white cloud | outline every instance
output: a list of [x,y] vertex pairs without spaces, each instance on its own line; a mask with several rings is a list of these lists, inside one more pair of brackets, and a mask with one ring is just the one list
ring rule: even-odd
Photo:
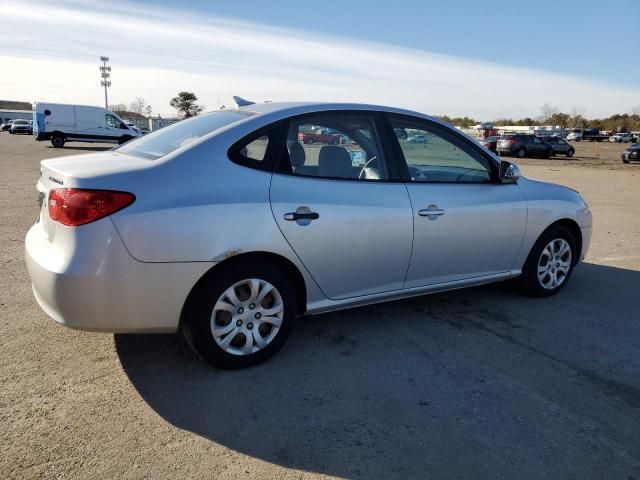
[[0,20],[3,27],[3,40],[0,46],[0,98],[33,101],[42,100],[94,104],[103,103],[103,93],[99,85],[98,56],[111,56],[113,86],[110,90],[110,103],[129,103],[134,97],[144,97],[161,115],[173,114],[167,101],[180,90],[194,91],[208,108],[216,109],[218,94],[222,103],[231,104],[231,95],[240,95],[249,99],[343,101],[388,104],[435,114],[468,115],[481,119],[491,119],[500,116],[537,116],[543,103],[549,103],[567,112],[573,104],[583,106],[590,117],[628,111],[640,102],[640,93],[629,88],[596,82],[589,79],[434,54],[428,52],[277,28],[209,16],[195,16],[179,10],[166,10],[117,2],[103,3],[76,1],[51,2],[23,0],[19,2],[0,2]]

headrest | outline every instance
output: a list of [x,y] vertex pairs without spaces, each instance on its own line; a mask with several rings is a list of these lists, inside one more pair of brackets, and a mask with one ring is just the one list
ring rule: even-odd
[[337,146],[323,146],[320,151],[319,155],[318,172],[320,176],[343,178],[352,178],[353,172],[351,157],[348,152],[344,148]]
[[292,142],[288,144],[288,149],[290,160],[291,166],[295,168],[296,167],[302,166],[305,164],[306,158],[305,150],[299,142]]

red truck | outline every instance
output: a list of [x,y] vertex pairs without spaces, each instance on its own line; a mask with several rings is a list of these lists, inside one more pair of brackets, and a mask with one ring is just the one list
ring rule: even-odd
[[322,129],[315,132],[300,132],[298,135],[298,141],[305,144],[324,143],[322,144],[339,145],[341,137],[339,134],[332,133],[328,130]]

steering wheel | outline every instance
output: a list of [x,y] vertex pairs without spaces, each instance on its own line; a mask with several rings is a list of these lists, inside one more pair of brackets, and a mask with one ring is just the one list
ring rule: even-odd
[[372,162],[377,159],[377,156],[374,156],[366,162],[363,166],[360,172],[359,171],[358,179],[362,179],[363,178],[363,174],[365,174],[366,169],[369,165]]

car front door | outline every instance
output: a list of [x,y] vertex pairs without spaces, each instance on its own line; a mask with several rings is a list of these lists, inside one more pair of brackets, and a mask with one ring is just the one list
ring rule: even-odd
[[[396,115],[389,117],[396,154],[406,163],[407,187],[413,208],[414,236],[412,255],[404,288],[433,285],[505,273],[511,270],[521,247],[526,224],[526,202],[517,184],[502,184],[497,182],[497,164],[488,152],[452,129],[431,121]],[[425,135],[429,142],[419,145],[406,142],[404,133]]]
[[[396,176],[393,165],[387,164],[378,134],[379,125],[374,115],[363,112],[335,112],[309,115],[291,119],[285,124],[286,144],[281,145],[278,171],[273,174],[270,196],[273,215],[285,238],[328,298],[341,299],[402,289],[411,254],[413,229],[412,210],[407,191],[402,181],[389,181]],[[313,144],[303,144],[298,140],[305,135],[323,130],[332,132]]]
[[125,124],[113,115],[109,114],[105,114],[105,135],[109,138],[106,138],[110,141],[116,141],[122,136],[128,133],[128,129]]

